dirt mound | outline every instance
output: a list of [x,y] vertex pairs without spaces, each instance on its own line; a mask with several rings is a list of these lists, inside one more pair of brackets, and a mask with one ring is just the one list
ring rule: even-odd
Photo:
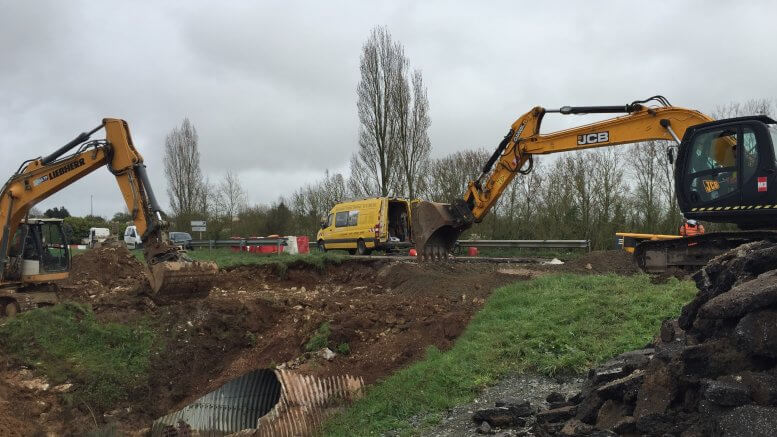
[[90,281],[96,281],[108,288],[147,281],[144,274],[144,265],[123,245],[111,245],[89,250],[83,253],[73,256],[71,264],[70,283],[75,284],[84,283]]
[[633,275],[641,272],[635,262],[631,254],[622,250],[609,250],[607,251],[593,251],[577,259],[570,261],[565,264],[560,266],[561,270],[577,273],[582,273],[605,274],[612,273],[622,275]]
[[699,291],[695,299],[684,307],[679,320],[665,320],[652,348],[620,355],[590,372],[584,389],[580,394],[557,408],[536,414],[535,435],[589,435],[598,429],[636,435],[682,435],[763,436],[772,435],[777,425],[777,245],[761,242],[744,245],[712,260],[694,276]]

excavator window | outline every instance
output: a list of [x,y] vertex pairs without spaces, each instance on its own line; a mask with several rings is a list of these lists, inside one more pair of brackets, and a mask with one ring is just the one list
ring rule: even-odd
[[[698,134],[692,141],[690,152],[690,158],[687,171],[690,181],[690,190],[692,203],[701,204],[717,200],[736,191],[738,186],[736,156],[738,143],[737,138],[737,130],[730,128],[720,128]],[[757,166],[757,149],[755,149],[756,159]]]
[[66,271],[69,265],[68,248],[63,231],[62,227],[60,222],[42,223],[40,230],[41,258],[41,270],[47,272],[55,272]]
[[771,124],[769,125],[768,126],[768,130],[771,137],[772,142],[772,146],[774,150],[775,161],[776,160],[777,162],[777,124]]
[[742,152],[742,163],[743,183],[747,183],[755,174],[758,167],[758,152],[759,154],[757,139],[756,135],[752,128],[748,127],[743,127]]

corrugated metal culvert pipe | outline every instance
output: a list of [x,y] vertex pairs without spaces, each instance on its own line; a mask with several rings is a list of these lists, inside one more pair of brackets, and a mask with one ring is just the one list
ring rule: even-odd
[[180,410],[157,419],[152,425],[152,436],[176,437],[205,436],[217,437],[234,434],[241,436],[303,436],[312,434],[327,416],[344,403],[361,397],[364,385],[362,378],[343,375],[322,378],[301,375],[291,371],[262,369],[252,371],[230,381]]

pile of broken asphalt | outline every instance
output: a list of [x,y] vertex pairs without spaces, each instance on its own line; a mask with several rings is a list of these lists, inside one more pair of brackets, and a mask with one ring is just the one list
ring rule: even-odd
[[673,435],[678,436],[777,436],[777,245],[760,242],[741,246],[714,259],[692,277],[700,290],[694,300],[684,307],[678,320],[664,320],[659,334],[648,348],[622,354],[590,371],[581,391],[568,399],[556,392],[548,396],[549,409],[540,410],[526,402],[502,402],[491,408],[476,412],[472,417],[480,434],[488,434],[507,429],[506,435],[545,436]]

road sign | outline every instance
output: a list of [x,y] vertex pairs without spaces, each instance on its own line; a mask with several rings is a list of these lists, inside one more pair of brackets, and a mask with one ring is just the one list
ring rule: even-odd
[[203,221],[191,221],[191,226],[194,227],[205,227],[206,225],[206,221],[202,220]]
[[206,232],[206,226],[192,226],[192,231],[195,232]]

